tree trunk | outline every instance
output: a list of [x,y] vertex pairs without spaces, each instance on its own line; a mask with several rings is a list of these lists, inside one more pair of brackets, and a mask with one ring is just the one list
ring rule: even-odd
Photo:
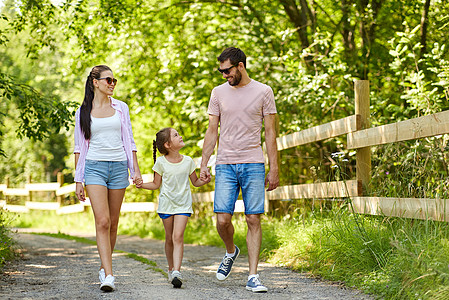
[[297,7],[295,0],[280,0],[280,2],[283,6],[290,20],[294,25],[298,34],[302,49],[309,47],[310,45],[307,33],[308,20],[307,18],[306,9],[308,9],[307,3],[306,1],[300,1],[302,6],[304,3],[307,7],[307,8],[302,7],[300,8]]
[[430,7],[430,0],[426,0],[425,4],[424,5],[424,9],[422,14],[421,23],[421,42],[422,47],[421,49],[420,56],[422,59],[423,55],[427,52],[427,33],[428,19],[428,15]]

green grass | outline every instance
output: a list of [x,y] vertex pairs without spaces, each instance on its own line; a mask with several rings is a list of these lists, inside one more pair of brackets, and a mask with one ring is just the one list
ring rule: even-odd
[[14,249],[15,246],[10,229],[11,216],[7,215],[0,207],[0,271],[6,263],[16,257]]
[[[352,214],[348,204],[328,210],[286,214],[282,219],[266,216],[262,218],[263,236],[261,252],[262,259],[272,263],[333,281],[341,282],[350,287],[354,287],[387,299],[449,299],[449,223],[357,215]],[[16,226],[21,224],[50,231],[95,233],[92,213],[60,216],[53,213],[36,211],[32,214],[24,214],[14,218],[12,224]],[[126,213],[121,216],[119,233],[164,240],[164,232],[162,223],[155,213]],[[185,233],[185,243],[224,247],[215,229],[215,215],[203,214],[201,218],[190,218]],[[235,243],[241,247],[243,253],[247,253],[246,242],[246,224],[244,216],[236,214],[233,219],[235,230]],[[147,264],[155,270],[165,274],[165,272],[137,254],[127,253],[129,257]],[[89,239],[70,237],[81,242],[93,243]],[[59,237],[68,238],[67,234],[58,234]]]

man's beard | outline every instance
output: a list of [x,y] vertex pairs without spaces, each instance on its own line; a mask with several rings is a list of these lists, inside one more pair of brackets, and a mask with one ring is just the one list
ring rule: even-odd
[[234,75],[232,80],[227,82],[232,86],[236,86],[241,82],[242,76],[241,72],[237,69],[235,75]]

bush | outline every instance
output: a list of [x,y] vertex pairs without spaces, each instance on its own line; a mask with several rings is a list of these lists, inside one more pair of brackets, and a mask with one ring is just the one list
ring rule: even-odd
[[0,208],[0,270],[3,268],[7,261],[11,260],[15,257],[14,246],[14,241],[11,236],[11,232],[9,226],[9,219],[6,215],[3,209]]

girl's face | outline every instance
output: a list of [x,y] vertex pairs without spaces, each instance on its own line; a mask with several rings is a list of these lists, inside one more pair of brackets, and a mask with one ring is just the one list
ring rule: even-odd
[[114,79],[113,74],[111,71],[108,70],[106,71],[101,72],[100,79],[95,79],[94,82],[94,86],[101,92],[109,96],[112,96],[113,94],[114,89],[116,85],[113,80],[112,81],[111,83],[108,83],[108,81],[111,81],[111,79]]
[[175,129],[171,129],[170,132],[170,148],[173,150],[178,150],[182,148],[185,144],[183,141],[182,137]]

